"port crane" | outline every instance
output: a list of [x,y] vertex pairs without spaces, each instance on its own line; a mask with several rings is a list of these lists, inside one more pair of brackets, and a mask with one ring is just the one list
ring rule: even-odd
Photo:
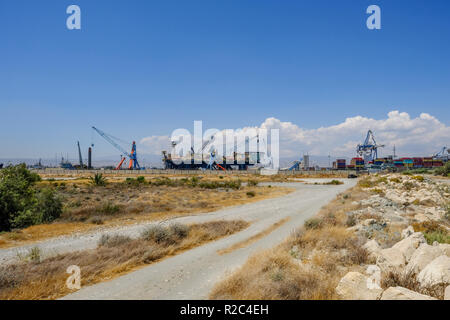
[[78,140],[77,143],[78,148],[79,160],[79,164],[81,169],[83,169],[84,168],[83,163],[81,151],[80,144]]
[[366,138],[363,143],[364,144],[358,144],[357,147],[357,154],[364,158],[365,162],[373,161],[374,160],[378,158],[378,148],[384,147],[386,145],[380,145],[376,143],[373,132],[370,129],[367,133]]
[[117,139],[110,135],[95,127],[91,127],[95,131],[108,142],[112,145],[124,155],[123,157],[121,154],[121,160],[115,169],[116,170],[120,170],[123,164],[126,159],[126,156],[129,158],[129,165],[128,169],[141,169],[137,157],[136,149],[136,145],[135,141],[132,142],[132,146],[131,153],[129,153],[116,142]]
[[449,160],[450,158],[450,148],[444,147],[441,150],[433,155],[433,158],[445,161],[445,162]]

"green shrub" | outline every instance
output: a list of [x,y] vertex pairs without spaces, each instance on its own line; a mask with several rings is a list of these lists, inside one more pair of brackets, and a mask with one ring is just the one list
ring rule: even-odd
[[249,179],[247,183],[248,186],[256,186],[258,185],[258,181],[250,179]]
[[145,177],[143,176],[139,176],[135,179],[140,183],[145,183],[146,181],[145,182]]
[[396,177],[389,179],[391,182],[396,183],[401,183],[402,181],[402,180]]
[[403,188],[409,191],[413,189],[416,185],[413,183],[409,181],[407,181],[403,183]]
[[438,222],[434,221],[425,221],[418,223],[413,223],[412,226],[416,232],[422,232],[424,236],[428,243],[428,244],[432,245],[434,241],[441,243],[450,243],[450,233],[445,227],[441,226]]
[[426,232],[425,231],[424,236],[427,241],[428,244],[432,245],[435,241],[439,243],[441,243],[450,244],[450,234],[447,233],[449,232],[445,232],[438,230],[440,231]]
[[363,188],[370,188],[374,186],[375,185],[373,181],[369,178],[365,178],[358,181],[358,185]]
[[41,251],[39,247],[34,247],[30,249],[26,257],[26,258],[32,262],[37,263],[39,263],[41,260]]
[[447,161],[444,166],[440,167],[435,169],[434,173],[436,174],[434,175],[441,175],[445,177],[449,176],[450,174],[450,161]]
[[256,193],[254,191],[250,191],[245,194],[249,197],[255,197]]
[[48,188],[46,188],[35,193],[35,196],[33,200],[33,205],[29,208],[20,212],[15,215],[11,221],[12,227],[17,228],[22,228],[27,227],[33,225],[40,224],[49,223],[60,217],[62,210],[62,203],[59,197],[56,197],[54,191]]
[[323,184],[330,185],[340,185],[345,184],[341,181],[337,180],[332,180]]
[[29,171],[24,164],[14,166],[9,166],[0,172],[0,231],[8,231],[12,228],[20,228],[42,223],[47,223],[52,221],[59,217],[62,211],[62,205],[61,200],[57,197],[52,189],[47,188],[41,189],[37,188],[35,184],[42,179],[38,175]]
[[107,202],[102,205],[102,206],[98,211],[103,214],[107,215],[111,215],[115,214],[120,211],[120,206],[110,202]]
[[98,173],[93,176],[90,177],[91,183],[92,184],[96,186],[105,186],[106,184],[106,178],[100,173]]

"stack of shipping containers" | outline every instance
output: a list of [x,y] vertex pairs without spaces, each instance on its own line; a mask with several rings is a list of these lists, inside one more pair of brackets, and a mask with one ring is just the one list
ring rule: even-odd
[[340,170],[345,170],[346,168],[346,160],[344,159],[337,159],[336,161],[337,165],[337,169]]

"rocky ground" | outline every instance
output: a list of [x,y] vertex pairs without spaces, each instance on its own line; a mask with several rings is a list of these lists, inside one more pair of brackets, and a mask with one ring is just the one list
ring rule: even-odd
[[340,281],[336,289],[337,296],[342,299],[423,300],[443,299],[450,300],[450,187],[448,182],[435,180],[431,177],[392,174],[371,176],[360,180],[359,186],[372,194],[369,198],[352,203],[359,209],[348,212],[347,228],[367,240],[363,247],[369,252],[373,264],[363,265],[361,270],[348,272]]

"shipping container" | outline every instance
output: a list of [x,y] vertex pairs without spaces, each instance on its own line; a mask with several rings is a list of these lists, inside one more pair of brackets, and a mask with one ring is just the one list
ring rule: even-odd
[[414,163],[412,158],[401,158],[399,159],[403,161],[403,166],[407,168],[411,168],[413,167],[413,163]]
[[402,167],[404,166],[403,161],[404,160],[396,159],[394,161],[394,165],[397,167]]
[[443,161],[441,160],[433,160],[433,167],[439,167],[443,166]]
[[346,160],[344,159],[338,159],[336,160],[337,164],[337,169],[341,170],[345,170],[346,168]]
[[424,167],[429,168],[433,167],[433,161],[432,157],[427,157],[423,158],[423,161]]
[[413,158],[413,164],[414,168],[420,168],[424,167],[424,163],[423,158]]

